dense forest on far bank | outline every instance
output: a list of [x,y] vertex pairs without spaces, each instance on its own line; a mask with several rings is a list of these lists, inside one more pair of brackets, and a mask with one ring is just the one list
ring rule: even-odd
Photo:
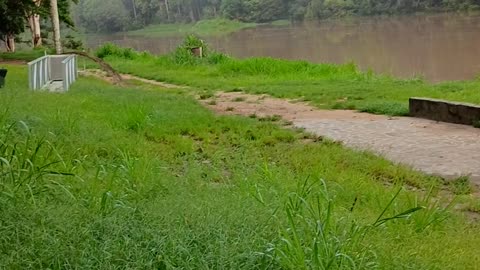
[[419,12],[455,11],[466,10],[474,10],[480,8],[480,0],[346,0],[81,0],[74,8],[75,19],[77,24],[89,32],[114,32],[128,30],[139,29],[152,24],[179,23],[192,23],[202,20],[222,17],[243,22],[253,22],[260,23],[284,19],[296,21],[321,19],[354,15],[364,16],[390,14],[405,14]]

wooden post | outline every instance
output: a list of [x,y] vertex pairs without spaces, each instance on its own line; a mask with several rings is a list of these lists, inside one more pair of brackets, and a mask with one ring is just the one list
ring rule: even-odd
[[198,57],[203,58],[203,48],[201,47],[194,47],[196,48],[192,48],[191,51],[193,55]]

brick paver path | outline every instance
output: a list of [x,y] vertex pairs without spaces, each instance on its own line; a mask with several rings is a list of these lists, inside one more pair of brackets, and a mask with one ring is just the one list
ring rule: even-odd
[[[201,101],[218,113],[248,115],[255,114],[259,116],[280,115],[283,119],[291,121],[294,126],[304,128],[309,132],[342,142],[347,146],[359,149],[372,151],[394,162],[408,165],[417,170],[447,178],[452,178],[469,175],[472,182],[480,186],[480,130],[469,126],[459,125],[407,117],[391,117],[344,110],[321,110],[303,103],[296,102],[265,96],[251,95],[243,93],[226,93],[220,92],[213,99]],[[133,79],[168,88],[178,88],[182,86],[166,84],[129,75],[121,75],[125,79]],[[106,77],[95,73],[91,74],[87,72],[86,75],[94,75],[104,79]],[[210,102],[215,99],[215,103]]]
[[280,115],[286,120],[292,121],[294,126],[304,128],[310,132],[342,142],[347,146],[359,149],[370,150],[394,162],[405,164],[428,174],[439,175],[446,178],[458,177],[464,175],[469,175],[473,183],[480,184],[480,130],[469,126],[459,125],[408,117],[390,117],[340,110],[333,111],[317,109],[306,104],[290,102],[286,100],[240,93],[220,93],[214,98],[216,105],[206,100],[205,105],[220,113],[248,115],[255,114],[259,116],[274,115]]

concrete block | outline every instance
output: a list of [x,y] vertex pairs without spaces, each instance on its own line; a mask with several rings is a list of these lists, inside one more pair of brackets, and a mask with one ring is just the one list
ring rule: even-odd
[[410,116],[438,121],[460,124],[471,125],[480,120],[480,105],[478,105],[467,103],[454,102],[436,99],[413,97],[409,99],[409,106]]

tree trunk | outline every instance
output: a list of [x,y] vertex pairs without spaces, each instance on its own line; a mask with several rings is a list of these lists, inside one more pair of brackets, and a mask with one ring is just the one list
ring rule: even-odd
[[137,13],[136,8],[135,0],[132,0],[132,5],[134,14],[134,18],[136,22],[137,17]]
[[164,0],[165,8],[166,9],[167,21],[170,21],[169,6],[168,0]]
[[60,27],[59,16],[58,11],[57,0],[50,0],[51,10],[51,15],[53,30],[54,41],[56,52],[56,54],[61,54],[62,52],[62,47],[60,37]]
[[15,42],[14,35],[10,34],[7,34],[5,39],[5,43],[7,52],[15,52],[16,48],[15,47]]
[[194,14],[193,7],[190,7],[190,18],[192,23],[196,21],[195,18]]
[[178,3],[177,6],[177,18],[174,18],[174,20],[178,18],[182,18],[182,14],[180,5]]
[[29,16],[28,20],[31,33],[32,37],[32,44],[34,48],[40,47],[43,44],[41,35],[40,16],[37,14],[32,14],[34,15]]
[[66,54],[74,54],[85,57],[97,63],[101,68],[103,70],[110,76],[112,77],[114,82],[117,83],[121,83],[122,79],[121,75],[106,62],[104,60],[94,56],[92,56],[85,52],[73,51],[69,52],[64,53]]
[[[34,48],[36,48],[42,45],[41,29],[40,22],[40,15],[35,13],[28,16],[28,22],[32,37],[32,44]],[[35,5],[38,7],[42,4],[42,0],[34,0]]]

